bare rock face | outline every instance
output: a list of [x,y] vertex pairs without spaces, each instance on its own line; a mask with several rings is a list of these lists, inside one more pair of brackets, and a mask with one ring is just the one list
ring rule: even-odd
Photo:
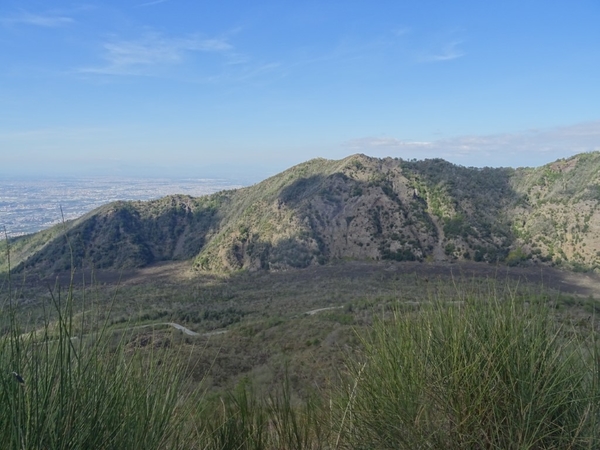
[[148,202],[119,202],[107,205],[61,228],[52,229],[12,241],[17,268],[42,268],[49,271],[65,269],[71,264],[108,268],[139,267],[160,261],[192,259],[197,270],[281,270],[325,263],[338,259],[362,259],[410,261],[470,260],[516,264],[546,263],[586,270],[600,268],[600,153],[586,153],[538,168],[511,169],[501,168],[468,168],[454,165],[440,159],[426,160],[377,159],[358,154],[339,161],[317,159],[301,164],[253,186],[197,198],[174,196]]

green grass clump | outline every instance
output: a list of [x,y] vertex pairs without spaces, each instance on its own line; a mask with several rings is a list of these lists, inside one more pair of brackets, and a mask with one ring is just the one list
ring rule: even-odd
[[185,364],[172,363],[178,358],[170,358],[171,364],[161,364],[162,350],[142,350],[131,346],[125,337],[115,343],[105,326],[101,331],[86,335],[75,330],[72,291],[63,304],[58,297],[55,303],[59,318],[57,323],[48,322],[40,329],[25,334],[15,315],[16,307],[10,293],[1,313],[11,316],[9,334],[0,337],[0,441],[3,449],[172,449],[184,447],[184,435],[189,421],[183,400],[186,375]]
[[303,399],[295,398],[292,393],[287,374],[276,391],[266,395],[261,395],[246,382],[241,383],[220,400],[211,413],[205,416],[204,448],[218,450],[236,449],[241,450],[283,449],[295,450],[312,449],[330,449],[331,424],[321,398],[309,396]]
[[507,296],[476,297],[452,304],[435,301],[412,313],[398,313],[390,320],[380,320],[364,342],[364,359],[356,359],[350,366],[353,377],[345,393],[345,407],[341,409],[341,441],[349,448],[376,449],[552,449],[598,448],[600,444],[599,402],[600,398],[598,367],[600,362],[598,347],[592,330],[586,337],[561,327],[552,315],[548,305]]

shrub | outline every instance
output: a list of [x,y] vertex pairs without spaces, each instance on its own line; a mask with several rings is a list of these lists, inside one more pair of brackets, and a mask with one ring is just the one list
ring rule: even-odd
[[598,417],[600,394],[598,386],[599,353],[595,339],[584,341],[575,333],[568,334],[557,325],[546,306],[540,302],[530,302],[494,296],[488,300],[467,297],[464,302],[450,305],[435,302],[414,313],[396,313],[392,320],[377,322],[371,335],[364,339],[364,360],[354,359],[350,366],[351,379],[345,392],[346,409],[340,421],[340,432],[348,447],[370,449],[408,449],[427,448],[450,449],[498,449],[599,448]]
[[517,266],[521,264],[531,258],[531,255],[525,252],[521,247],[517,247],[509,252],[507,257],[505,261],[507,265],[512,267]]

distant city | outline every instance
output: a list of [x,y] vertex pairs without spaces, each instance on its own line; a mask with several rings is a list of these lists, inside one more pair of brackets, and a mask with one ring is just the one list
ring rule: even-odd
[[82,178],[60,179],[42,179],[0,178],[0,230],[3,235],[5,230],[9,237],[37,232],[65,220],[74,219],[104,204],[119,200],[150,200],[173,194],[183,194],[193,196],[201,196],[223,190],[243,187],[228,180],[216,179],[190,179],[124,178]]

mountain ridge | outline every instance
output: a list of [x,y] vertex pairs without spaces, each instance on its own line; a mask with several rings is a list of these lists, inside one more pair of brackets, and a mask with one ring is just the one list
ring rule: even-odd
[[[379,159],[358,154],[339,160],[314,159],[290,168],[255,185],[199,197],[176,195],[154,200],[109,203],[77,219],[34,234],[9,240],[14,271],[35,270],[50,273],[76,267],[115,269],[142,267],[162,261],[191,260],[197,270],[282,270],[326,263],[338,259],[383,259],[413,261],[453,261],[468,260],[506,263],[512,265],[534,263],[552,264],[578,270],[600,270],[600,172],[600,151],[580,154],[536,168],[470,168],[452,164],[441,159],[407,160],[388,158]],[[0,268],[7,269],[7,257],[0,257]]]

